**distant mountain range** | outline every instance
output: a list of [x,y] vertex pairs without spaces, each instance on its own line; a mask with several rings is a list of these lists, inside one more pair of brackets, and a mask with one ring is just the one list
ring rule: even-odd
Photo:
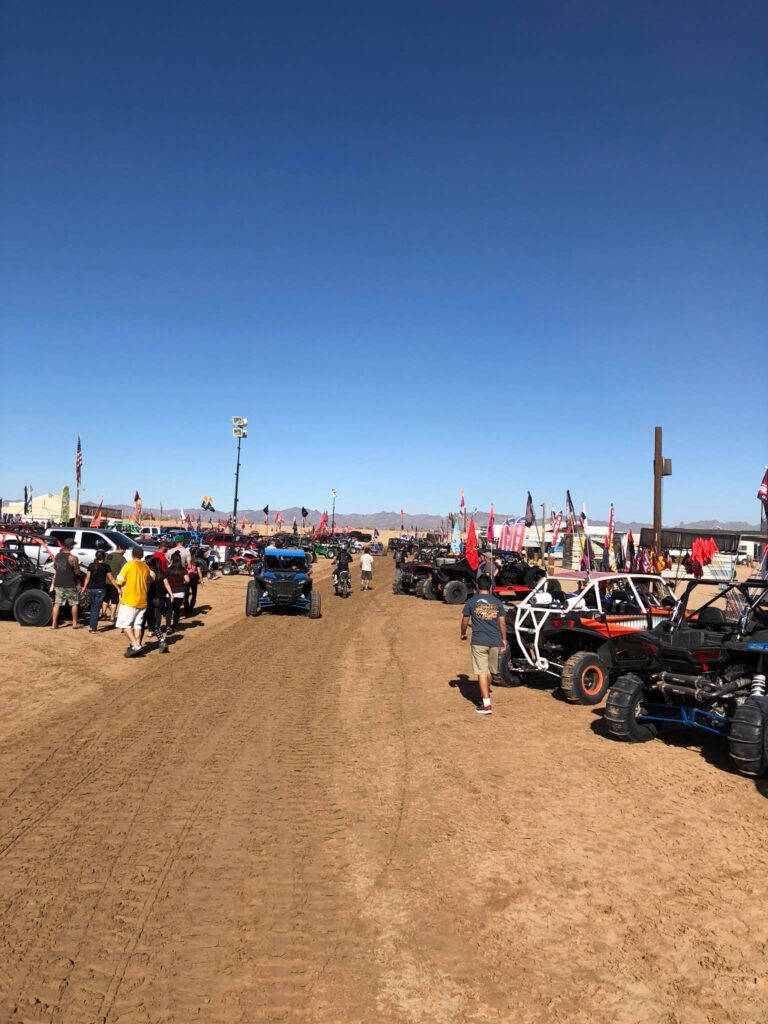
[[[337,525],[345,527],[375,527],[379,529],[398,529],[401,523],[399,512],[380,511],[372,513],[336,513],[335,520]],[[759,531],[760,526],[742,521],[704,520],[673,524],[680,528],[708,532],[719,530],[738,532]],[[439,529],[445,522],[445,517],[429,514],[405,514],[404,519],[405,527],[423,530]],[[187,507],[182,511],[196,518],[199,511],[203,521],[225,519],[229,514],[229,510],[218,510],[213,513],[207,513],[197,508]],[[262,509],[238,509],[238,521],[244,516],[248,522],[259,525],[264,522]],[[638,532],[643,527],[650,527],[651,523],[634,521],[629,522],[617,521],[615,527],[618,532]],[[283,520],[289,527],[295,518],[301,523],[301,507],[291,507],[280,510]],[[478,527],[487,527],[489,513],[477,511],[475,521]],[[313,526],[320,521],[322,512],[311,508],[307,523]],[[164,518],[179,518],[182,510],[178,508],[163,508]],[[117,505],[127,517],[133,515],[134,508],[133,503]],[[592,525],[608,525],[605,520],[589,518]],[[495,518],[498,525],[510,515],[497,513]],[[144,515],[157,515],[160,510],[145,508]],[[276,510],[271,508],[269,519],[272,524]],[[666,528],[675,528],[672,524],[666,524]]]

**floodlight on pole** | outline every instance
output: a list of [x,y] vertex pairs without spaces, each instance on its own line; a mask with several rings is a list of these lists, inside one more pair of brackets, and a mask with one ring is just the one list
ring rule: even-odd
[[247,418],[241,417],[232,417],[233,435],[237,440],[237,458],[236,463],[235,486],[232,523],[232,533],[235,534],[237,527],[237,514],[240,466],[240,448],[242,439],[247,437]]

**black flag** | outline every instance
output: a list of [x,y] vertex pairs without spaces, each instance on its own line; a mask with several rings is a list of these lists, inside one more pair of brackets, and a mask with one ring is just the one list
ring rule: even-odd
[[306,519],[309,515],[309,511],[304,507],[302,507],[301,512],[302,519]]
[[535,525],[536,519],[530,490],[527,494],[527,500],[525,512],[525,524],[527,528]]
[[265,516],[269,516],[269,506],[267,505],[266,504],[262,511]]

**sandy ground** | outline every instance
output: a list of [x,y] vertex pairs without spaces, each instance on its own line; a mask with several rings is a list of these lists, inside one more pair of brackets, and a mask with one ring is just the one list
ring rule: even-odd
[[473,714],[468,648],[459,643],[457,609],[390,594],[392,562],[379,560],[376,590],[342,601],[329,596],[328,563],[317,563],[324,618],[244,617],[242,577],[205,584],[201,611],[167,654],[125,661],[119,636],[27,629],[0,621],[4,667],[0,677],[0,1021],[129,1024],[317,1022],[321,1024],[431,1024],[491,1022],[603,1024],[763,1024],[768,1014],[765,787],[733,774],[723,747],[671,729],[667,740],[630,748],[606,739],[599,709],[569,706],[543,688],[496,689],[492,719]]

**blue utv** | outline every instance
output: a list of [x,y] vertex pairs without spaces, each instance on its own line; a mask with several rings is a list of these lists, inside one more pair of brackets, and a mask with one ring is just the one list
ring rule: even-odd
[[313,589],[311,574],[311,555],[299,547],[283,548],[270,546],[265,549],[262,561],[254,565],[253,578],[249,581],[246,594],[246,616],[257,616],[264,610],[290,610],[308,613],[309,618],[316,619],[321,617],[321,595]]

